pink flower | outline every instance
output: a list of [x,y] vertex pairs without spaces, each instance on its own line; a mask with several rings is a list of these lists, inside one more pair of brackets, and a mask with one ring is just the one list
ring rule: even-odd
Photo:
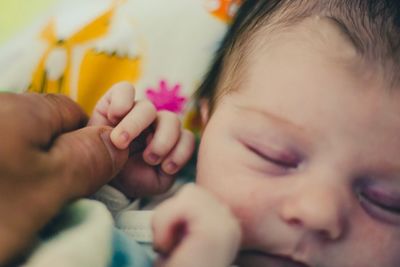
[[154,104],[157,110],[168,110],[172,112],[179,113],[183,112],[184,107],[185,102],[186,104],[187,98],[180,95],[181,84],[177,84],[170,88],[165,80],[161,80],[159,83],[159,89],[149,88],[146,91],[146,95],[149,100]]

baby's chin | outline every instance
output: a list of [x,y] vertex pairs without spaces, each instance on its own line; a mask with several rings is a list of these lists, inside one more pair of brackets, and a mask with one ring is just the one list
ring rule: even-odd
[[240,254],[236,260],[234,266],[243,267],[313,267],[302,263],[293,261],[293,260],[287,257],[269,254],[264,252],[256,251],[245,251],[240,253]]

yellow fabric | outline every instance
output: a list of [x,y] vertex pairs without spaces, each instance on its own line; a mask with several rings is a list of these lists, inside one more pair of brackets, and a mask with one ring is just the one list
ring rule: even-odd
[[[66,0],[60,2],[35,30],[35,38],[30,45],[13,52],[14,66],[8,71],[0,74],[0,87],[42,93],[60,93],[68,95],[82,106],[89,115],[99,98],[114,84],[120,81],[128,81],[136,85],[138,99],[146,98],[153,102],[158,110],[165,109],[180,114],[187,119],[185,125],[193,127],[197,122],[191,97],[193,92],[197,88],[218,45],[242,0],[105,0],[98,3],[94,0]],[[25,74],[19,76],[18,70]],[[33,2],[41,0],[28,0]]]
[[[140,72],[140,58],[132,59],[128,57],[120,57],[116,55],[111,55],[104,53],[98,53],[91,49],[85,56],[81,66],[78,87],[79,88],[77,100],[80,103],[87,113],[91,112],[99,98],[117,81],[129,81],[134,83],[139,76]],[[106,75],[103,73],[106,68],[108,70]]]
[[[83,44],[96,39],[106,34],[109,30],[110,20],[114,13],[116,5],[112,5],[110,9],[76,33],[67,39],[63,40],[56,39],[54,22],[51,21],[44,29],[41,34],[42,39],[47,42],[49,46],[33,76],[31,85],[28,91],[43,93],[62,93],[67,95],[71,95],[70,89],[71,61],[71,51],[75,45]],[[104,53],[98,53],[92,49],[87,51],[83,59],[79,72],[78,88],[80,88],[76,100],[84,108],[87,113],[91,113],[98,99],[117,81],[129,81],[133,83],[138,76],[140,59],[131,59],[127,57],[121,57]],[[64,53],[66,61],[63,73],[58,79],[54,80],[50,78],[45,70],[46,63],[51,53],[57,50],[60,53]],[[104,72],[104,69],[108,70],[106,76]]]
[[[88,24],[79,31],[67,39],[63,40],[58,40],[56,36],[54,22],[51,20],[41,33],[41,38],[48,44],[48,48],[43,57],[32,78],[32,83],[28,91],[42,93],[59,93],[71,95],[70,89],[71,73],[71,51],[75,46],[87,43],[103,36],[109,31],[110,21],[118,4],[124,2],[116,0],[110,8],[103,14]],[[120,56],[113,54],[100,53],[92,49],[85,52],[78,75],[78,85],[79,91],[77,92],[76,101],[83,107],[86,112],[90,114],[99,98],[114,84],[118,81],[129,81],[134,83],[139,75],[140,69],[140,62],[139,58],[120,57]],[[62,75],[55,80],[48,76],[46,70],[46,62],[53,51],[65,54],[66,63]],[[107,69],[107,73],[103,72]]]

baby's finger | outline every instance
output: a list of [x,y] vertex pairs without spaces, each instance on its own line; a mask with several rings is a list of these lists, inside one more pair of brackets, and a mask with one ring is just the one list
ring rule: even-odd
[[92,112],[90,119],[88,123],[89,126],[112,126],[108,119],[107,120],[107,115],[110,103],[109,99],[109,95],[110,93],[108,90],[97,102]]
[[135,103],[135,90],[133,85],[128,82],[120,82],[111,87],[109,91],[108,97],[107,101],[110,103],[108,108],[107,117],[110,122],[114,125],[118,124],[121,119],[132,109]]
[[156,266],[167,267],[184,267],[188,266],[199,267],[205,266],[212,267],[229,266],[233,260],[240,244],[240,227],[238,222],[232,216],[229,210],[211,195],[202,189],[194,185],[189,184],[182,189],[174,198],[168,200],[159,206],[156,210],[152,222],[153,230],[154,246],[155,250],[159,252],[161,256]]
[[175,200],[177,199],[172,198],[162,203],[156,210],[152,219],[153,237],[154,238],[153,245],[156,251],[160,253],[161,255],[166,256],[171,253],[175,246],[178,244],[185,233],[185,229],[188,223],[187,221],[189,217],[184,206],[182,202]]
[[151,102],[146,100],[142,101],[138,101],[133,108],[122,120],[114,129],[111,133],[111,139],[114,145],[120,149],[124,149],[128,147],[132,140],[136,138],[140,133],[148,127],[155,121],[157,117],[157,113],[155,107]]
[[105,96],[103,96],[97,103],[93,111],[87,126],[112,126],[112,124],[107,118],[107,113],[110,103],[107,101]]
[[100,99],[97,103],[92,113],[92,115],[87,125],[93,126],[100,125],[115,126],[124,115],[128,113],[133,106],[135,102],[135,91],[134,86],[127,82],[121,82],[112,86]]
[[162,170],[166,173],[172,175],[179,171],[184,165],[188,162],[192,155],[195,147],[195,139],[193,133],[188,130],[183,129],[178,142],[170,153],[167,157],[163,162],[161,166]]
[[157,119],[156,127],[154,135],[149,145],[146,149],[143,154],[144,159],[148,164],[152,165],[156,165],[162,162],[164,158],[168,155],[177,143],[180,137],[181,131],[181,124],[178,116],[174,113],[167,111],[158,112]]
[[[164,256],[168,256],[181,241],[193,225],[202,225],[202,221],[208,216],[209,207],[215,206],[213,202],[209,200],[208,194],[204,194],[203,189],[200,189],[197,185],[189,183],[182,188],[174,197],[167,200],[160,204],[155,211],[152,220],[152,224],[154,239],[154,248]],[[190,234],[197,234],[196,232],[190,231]],[[201,230],[197,226],[196,231]]]

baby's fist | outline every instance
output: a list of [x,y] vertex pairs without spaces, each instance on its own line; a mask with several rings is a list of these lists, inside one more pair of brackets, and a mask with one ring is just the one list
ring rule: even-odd
[[156,210],[153,219],[153,225],[154,243],[155,249],[161,254],[156,267],[228,267],[233,261],[238,251],[241,238],[241,230],[238,222],[231,212],[226,206],[205,190],[195,185],[187,185],[174,197],[161,204]]

